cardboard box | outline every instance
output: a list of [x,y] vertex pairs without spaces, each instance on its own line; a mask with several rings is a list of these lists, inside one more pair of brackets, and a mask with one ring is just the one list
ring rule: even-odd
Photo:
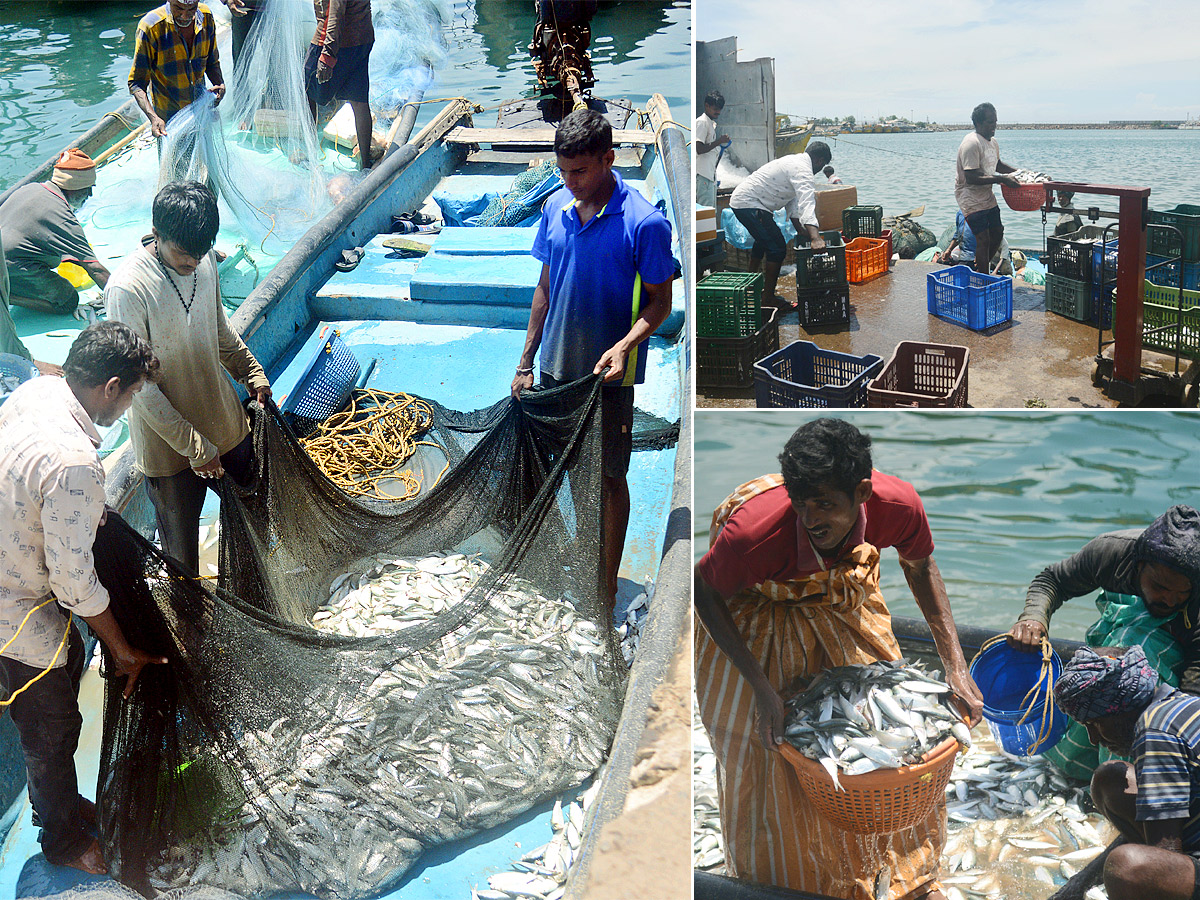
[[695,240],[700,241],[715,239],[717,230],[716,217],[716,209],[709,207],[697,206],[695,216]]
[[816,213],[818,221],[819,230],[841,230],[842,224],[842,211],[847,208],[858,205],[857,188],[852,185],[816,185]]

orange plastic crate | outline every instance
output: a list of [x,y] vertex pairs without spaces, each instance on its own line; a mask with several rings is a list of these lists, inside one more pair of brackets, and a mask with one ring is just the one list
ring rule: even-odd
[[888,240],[877,238],[859,237],[850,241],[846,246],[846,264],[848,281],[853,284],[862,284],[889,271]]

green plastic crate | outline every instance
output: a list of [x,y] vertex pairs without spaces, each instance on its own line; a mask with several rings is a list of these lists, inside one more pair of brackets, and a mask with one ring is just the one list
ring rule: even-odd
[[[1145,280],[1143,307],[1143,347],[1174,355],[1176,348],[1176,332],[1173,326],[1179,321],[1180,293],[1177,288],[1157,285]],[[1200,359],[1200,291],[1183,290],[1182,294],[1183,316],[1179,345],[1180,355],[1192,359]],[[1168,329],[1153,333],[1144,333],[1164,326]],[[1113,320],[1116,321],[1115,296],[1113,300]]]
[[853,206],[842,210],[842,231],[844,239],[847,243],[858,237],[881,238],[882,234],[882,228],[883,210],[882,206]]
[[1085,282],[1050,273],[1045,276],[1045,302],[1047,311],[1081,322],[1087,322],[1090,316],[1091,296],[1090,285]]
[[[1151,224],[1169,225],[1179,229],[1182,234],[1182,261],[1188,263],[1200,261],[1200,205],[1182,204],[1169,211],[1150,210],[1149,220]],[[1176,256],[1181,254],[1177,236],[1169,230],[1149,228],[1147,232],[1147,251],[1162,256]]]
[[761,300],[763,277],[761,273],[722,272],[708,276],[697,284],[697,335],[707,337],[742,337],[756,333],[762,325]]

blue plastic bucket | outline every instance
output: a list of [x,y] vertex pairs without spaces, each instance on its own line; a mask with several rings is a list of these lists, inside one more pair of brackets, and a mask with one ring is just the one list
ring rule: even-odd
[[[1042,685],[1026,706],[1026,696],[1039,681],[1042,670],[1042,654],[1015,649],[1002,640],[985,648],[971,663],[970,672],[984,698],[983,716],[995,741],[1006,752],[1019,757],[1040,754],[1056,744],[1066,730],[1070,720],[1053,702],[1052,685],[1062,671],[1061,659],[1053,651],[1051,657],[1051,683]],[[1048,732],[1039,743],[1039,738],[1045,731],[1044,719],[1048,703],[1051,716]]]

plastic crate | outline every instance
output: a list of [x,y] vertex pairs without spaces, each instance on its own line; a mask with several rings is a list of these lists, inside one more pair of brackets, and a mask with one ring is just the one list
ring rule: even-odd
[[917,407],[922,408],[965,408],[968,403],[968,377],[969,349],[963,346],[903,341],[896,346],[891,358],[868,387],[868,403],[873,408]]
[[297,432],[302,434],[344,407],[356,385],[360,372],[359,362],[340,337],[340,333],[331,326],[324,324],[304,370],[293,389],[279,399],[279,408]]
[[844,240],[848,242],[859,237],[881,238],[883,211],[882,206],[853,206],[842,210],[842,232]]
[[[1095,240],[1088,238],[1100,238],[1101,234],[1089,235],[1084,233],[1091,225],[1067,235],[1047,238],[1047,269],[1049,273],[1078,281],[1089,282],[1093,281],[1093,254],[1095,247]],[[1094,231],[1100,232],[1101,228]]]
[[[1180,276],[1184,266],[1178,258],[1166,257],[1147,253],[1145,263],[1145,278],[1153,283],[1161,286],[1180,287]],[[1115,267],[1110,272],[1106,273],[1110,279],[1115,279]],[[1185,284],[1185,289],[1194,289],[1194,285]]]
[[806,328],[849,323],[849,289],[847,285],[842,286],[804,289],[798,289],[797,296],[799,317],[801,326]]
[[929,273],[927,277],[927,308],[929,313],[955,322],[972,330],[979,331],[1007,322],[1012,319],[1013,299],[1012,279],[1005,277],[977,273],[965,265],[959,265],[937,272]]
[[779,349],[777,316],[778,310],[772,306],[763,311],[767,321],[754,335],[738,338],[720,338],[696,337],[697,385],[703,387],[720,387],[747,388],[753,384],[755,362]]
[[892,229],[883,229],[880,236],[883,239],[887,241],[887,253],[889,265],[893,254]]
[[1168,225],[1179,229],[1182,234],[1182,248],[1179,247],[1179,237],[1169,230],[1152,228],[1147,229],[1147,248],[1149,252],[1167,256],[1182,256],[1184,262],[1200,262],[1200,205],[1182,204],[1169,211],[1150,210],[1149,220],[1150,224]]
[[1091,287],[1088,283],[1048,272],[1045,282],[1045,303],[1047,311],[1081,322],[1089,321],[1092,305],[1092,296]]
[[[1177,288],[1160,286],[1146,280],[1144,284],[1143,317],[1143,332],[1174,325],[1179,322],[1180,292]],[[1200,359],[1200,292],[1184,290],[1182,294],[1182,332],[1179,343],[1180,354],[1191,359]],[[1143,347],[1174,355],[1176,348],[1176,332],[1172,329],[1151,334],[1143,333]]]
[[763,279],[762,273],[717,273],[707,277],[697,284],[697,335],[713,337],[741,337],[753,334],[762,327],[761,302]]
[[887,241],[880,238],[858,237],[846,244],[846,264],[848,281],[853,284],[861,284],[888,273],[890,257],[887,252]]
[[845,245],[839,232],[835,231],[819,232],[826,243],[824,250],[813,250],[806,239],[801,239],[795,252],[796,272],[797,288],[808,288],[847,285],[846,268]]
[[876,355],[857,356],[825,350],[810,341],[796,341],[758,361],[753,369],[756,407],[823,408],[865,407],[867,403],[867,388],[870,378],[882,365],[882,359]]

